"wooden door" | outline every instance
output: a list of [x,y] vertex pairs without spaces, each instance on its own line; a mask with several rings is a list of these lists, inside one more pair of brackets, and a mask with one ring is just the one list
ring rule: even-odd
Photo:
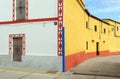
[[22,38],[13,38],[13,61],[21,61],[22,55]]
[[97,42],[96,45],[96,55],[99,55],[99,42]]

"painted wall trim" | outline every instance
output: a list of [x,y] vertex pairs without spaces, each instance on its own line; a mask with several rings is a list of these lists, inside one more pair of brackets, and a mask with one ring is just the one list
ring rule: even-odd
[[34,22],[38,22],[51,21],[57,21],[59,19],[56,17],[52,17],[54,18],[45,18],[35,19],[23,20],[10,21],[8,21],[0,22],[0,26],[2,24],[12,24],[23,23]]
[[12,19],[14,22],[15,18],[15,0],[12,0],[12,5],[13,3],[12,10],[13,10],[12,13]]
[[26,0],[26,15],[25,19],[28,20],[28,11],[29,13],[28,8],[28,0]]
[[9,55],[11,55],[13,51],[13,38],[17,38],[22,37],[22,54],[24,57],[26,50],[25,52],[26,48],[26,43],[25,38],[25,34],[10,34],[9,37]]
[[62,34],[63,20],[63,0],[58,0],[58,56],[62,56]]

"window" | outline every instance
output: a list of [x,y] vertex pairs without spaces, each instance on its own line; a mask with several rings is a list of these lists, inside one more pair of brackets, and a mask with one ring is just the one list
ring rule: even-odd
[[94,31],[97,32],[97,26],[95,24],[94,29]]
[[88,21],[86,21],[86,28],[89,28],[88,23]]
[[117,25],[117,31],[119,31],[119,27]]
[[86,50],[88,50],[88,40],[86,43]]
[[24,20],[25,19],[26,9],[26,5],[25,7],[26,1],[27,0],[16,0],[16,20]]
[[106,29],[104,27],[104,34],[106,34]]

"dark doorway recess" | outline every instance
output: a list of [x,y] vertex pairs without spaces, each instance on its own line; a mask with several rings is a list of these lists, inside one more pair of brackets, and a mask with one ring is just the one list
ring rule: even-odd
[[22,38],[13,38],[13,61],[21,61],[22,57]]

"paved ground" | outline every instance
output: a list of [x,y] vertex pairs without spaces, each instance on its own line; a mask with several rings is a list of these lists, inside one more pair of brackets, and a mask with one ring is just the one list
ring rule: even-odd
[[75,75],[81,75],[95,77],[93,78],[87,78],[90,79],[120,79],[120,56],[109,56],[107,57],[100,57],[89,59],[86,61],[82,63],[76,67],[70,70],[70,72],[74,74]]
[[100,57],[89,59],[82,63],[76,67],[65,73],[61,73],[57,72],[58,73],[50,72],[40,72],[28,71],[18,70],[12,69],[0,68],[0,79],[120,79],[120,56],[112,56],[108,57]]
[[40,72],[28,71],[17,70],[11,69],[5,69],[1,68],[0,71],[0,79],[56,79],[58,76],[57,72],[56,74],[44,72]]

